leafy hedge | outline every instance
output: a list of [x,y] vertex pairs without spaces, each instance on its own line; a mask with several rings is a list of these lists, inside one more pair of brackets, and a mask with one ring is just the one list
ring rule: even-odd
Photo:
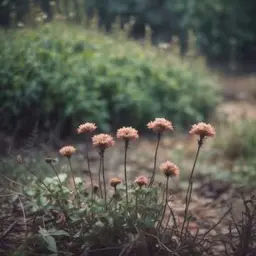
[[76,126],[79,122],[93,120],[104,130],[127,124],[141,128],[148,121],[154,117],[161,116],[169,118],[181,127],[207,118],[215,106],[218,100],[218,90],[216,85],[203,69],[190,64],[183,63],[175,56],[167,55],[152,47],[142,47],[133,42],[120,39],[116,40],[93,31],[85,31],[74,26],[54,23],[46,25],[36,30],[27,29],[1,33],[0,74],[0,79],[3,89],[0,98],[1,106],[4,111],[7,123],[12,124],[14,128],[18,121],[25,124],[38,121],[43,125],[50,124],[51,128],[68,121],[72,126]]

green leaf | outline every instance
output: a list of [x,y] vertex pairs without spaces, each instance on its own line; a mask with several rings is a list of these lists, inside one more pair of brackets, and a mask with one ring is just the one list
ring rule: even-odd
[[48,232],[51,236],[69,236],[71,235],[67,232],[63,230],[57,230],[53,228],[51,229],[49,229]]
[[39,233],[45,242],[46,244],[47,249],[52,252],[54,253],[58,253],[56,242],[54,238],[54,237],[51,236],[48,231],[40,227]]

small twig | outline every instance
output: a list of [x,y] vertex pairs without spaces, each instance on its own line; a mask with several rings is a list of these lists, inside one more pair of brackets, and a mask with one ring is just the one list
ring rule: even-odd
[[24,187],[26,186],[18,182],[13,180],[2,174],[0,174],[1,176],[11,182]]
[[167,246],[162,243],[158,237],[152,234],[145,232],[144,231],[145,234],[152,237],[156,239],[160,246],[162,247],[167,251],[175,255],[179,256],[179,254],[177,252],[178,250],[173,251],[168,248]]
[[231,209],[230,207],[227,212],[223,215],[217,223],[212,226],[209,230],[204,233],[202,239],[203,239],[213,230],[219,225],[226,216],[230,213]]
[[17,220],[16,220],[10,225],[9,226],[4,232],[1,237],[1,240],[5,238],[7,236],[17,223]]
[[168,203],[168,206],[170,210],[173,220],[176,231],[178,227],[177,223],[176,218],[170,205]]
[[[0,197],[11,197],[15,195],[17,195],[17,193],[12,194],[0,195]],[[18,194],[23,195],[21,193]]]
[[23,215],[24,222],[25,232],[25,239],[27,239],[27,230],[28,232],[27,227],[27,223],[26,216],[23,203],[22,202],[19,196],[18,195],[18,199],[20,203],[21,208]]

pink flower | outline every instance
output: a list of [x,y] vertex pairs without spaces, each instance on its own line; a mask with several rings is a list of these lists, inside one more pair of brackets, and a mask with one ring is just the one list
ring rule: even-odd
[[164,173],[166,177],[179,176],[180,171],[178,167],[178,166],[173,163],[169,161],[167,161],[163,163],[160,166],[160,170]]
[[143,176],[140,176],[136,178],[134,182],[141,188],[143,185],[147,185],[148,184],[148,180],[147,177]]
[[131,127],[123,127],[117,130],[117,135],[116,135],[118,139],[131,140],[135,140],[139,138],[138,131],[135,129]]
[[173,131],[173,129],[172,122],[168,120],[167,120],[164,118],[155,118],[155,120],[148,123],[147,126],[148,128],[153,130],[156,133],[162,133],[166,131]]
[[198,135],[202,138],[207,137],[214,137],[216,133],[214,128],[210,124],[206,124],[206,123],[201,122],[197,124],[194,124],[189,132],[190,134],[194,135]]
[[64,156],[69,158],[71,157],[74,152],[75,154],[76,149],[72,146],[65,146],[63,147],[59,150],[60,154]]
[[114,140],[112,136],[108,134],[97,134],[99,135],[94,135],[92,138],[92,142],[94,147],[98,148],[102,151],[103,151],[108,148],[114,145],[115,144]]
[[85,122],[87,123],[82,124],[78,127],[77,132],[78,134],[85,133],[91,133],[96,130],[97,126],[93,123]]

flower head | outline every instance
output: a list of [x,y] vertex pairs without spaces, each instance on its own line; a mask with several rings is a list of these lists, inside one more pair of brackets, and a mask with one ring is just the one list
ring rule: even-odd
[[94,135],[92,138],[92,140],[93,146],[100,149],[100,151],[104,151],[105,149],[110,147],[114,145],[115,144],[114,140],[112,136],[107,134],[97,134],[99,135]]
[[130,140],[134,140],[138,139],[139,135],[138,136],[138,131],[135,129],[131,127],[123,127],[117,130],[117,135],[116,135],[118,139]]
[[73,153],[75,153],[76,150],[77,149],[72,146],[65,146],[63,147],[59,150],[60,154],[64,156],[69,158],[71,157]]
[[165,175],[167,177],[179,176],[180,171],[178,167],[178,166],[173,163],[169,161],[167,161],[163,162],[160,166],[160,169]]
[[77,132],[78,134],[85,133],[91,133],[96,130],[97,126],[93,123],[85,122],[87,123],[82,124],[78,127]]
[[144,186],[142,185],[147,185],[148,183],[148,181],[147,177],[143,176],[140,176],[136,178],[134,182],[140,187]]
[[117,178],[112,178],[112,180],[111,178],[109,182],[110,186],[111,186],[115,188],[117,188],[115,187],[121,183],[121,180]]
[[155,118],[155,120],[154,121],[150,121],[147,125],[148,128],[153,130],[156,133],[162,133],[166,131],[173,131],[173,129],[172,122],[167,120],[168,119],[162,118]]
[[58,159],[49,157],[46,157],[45,160],[46,163],[52,165],[57,163],[58,161]]
[[189,132],[190,134],[195,135],[199,135],[201,139],[202,138],[207,137],[211,137],[215,136],[216,133],[214,128],[210,124],[206,124],[206,123],[201,122],[197,124],[194,124]]

